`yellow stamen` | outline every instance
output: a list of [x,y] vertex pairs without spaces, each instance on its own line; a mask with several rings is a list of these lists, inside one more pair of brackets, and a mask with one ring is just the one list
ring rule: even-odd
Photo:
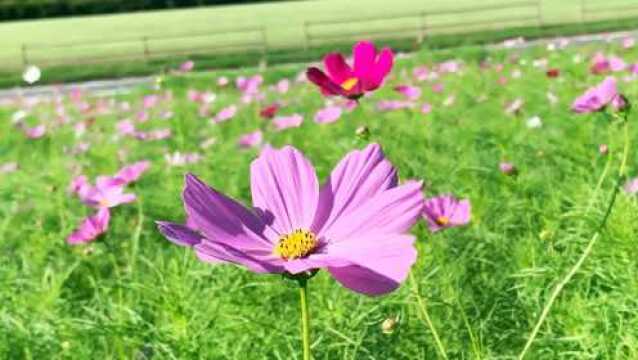
[[318,243],[316,236],[313,232],[305,230],[297,229],[290,234],[281,236],[278,243],[273,250],[273,254],[279,256],[285,260],[295,259],[307,256],[317,247]]
[[447,225],[449,222],[449,218],[445,216],[440,216],[435,219],[437,220],[435,220],[438,225],[443,226]]
[[358,81],[358,79],[354,77],[353,77],[344,81],[341,85],[341,86],[344,90],[349,91],[357,85]]

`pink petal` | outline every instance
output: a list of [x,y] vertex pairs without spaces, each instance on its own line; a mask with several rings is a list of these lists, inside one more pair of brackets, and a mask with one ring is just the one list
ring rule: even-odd
[[313,166],[299,151],[292,147],[287,146],[279,150],[270,148],[264,149],[259,157],[251,165],[251,186],[253,205],[260,210],[268,217],[272,217],[271,226],[280,234],[288,234],[297,229],[310,229],[316,212],[319,195],[318,181]]
[[67,237],[67,242],[72,245],[81,244],[95,240],[98,236],[105,232],[108,227],[110,219],[110,212],[106,207],[98,210],[96,214],[85,219],[83,221],[77,230]]
[[396,289],[406,278],[417,257],[417,252],[413,245],[414,235],[393,235],[381,237],[368,236],[354,241],[343,241],[331,249],[331,256],[340,257],[352,262],[352,265],[344,267],[329,267],[328,270],[334,278],[344,286],[354,291],[372,296],[383,295]]
[[319,197],[319,207],[313,230],[319,230],[324,226],[330,226],[339,216],[358,208],[365,202],[386,190],[397,185],[397,171],[386,158],[379,144],[370,144],[363,150],[355,150],[350,152],[338,163],[321,189]]
[[342,55],[338,53],[331,53],[326,55],[324,59],[324,64],[327,72],[334,83],[340,84],[354,76],[352,71]]

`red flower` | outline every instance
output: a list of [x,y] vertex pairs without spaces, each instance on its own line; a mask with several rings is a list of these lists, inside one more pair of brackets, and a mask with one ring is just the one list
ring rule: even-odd
[[308,79],[319,87],[325,96],[332,96],[337,95],[352,99],[357,99],[367,92],[377,89],[391,70],[393,65],[394,56],[392,52],[389,48],[384,48],[378,54],[374,45],[370,42],[361,41],[357,43],[353,48],[354,63],[352,67],[347,63],[343,55],[336,53],[331,53],[325,56],[324,60],[324,64],[327,74],[315,67],[309,68],[306,73]]
[[276,103],[274,103],[270,105],[262,109],[261,108],[260,115],[261,117],[266,119],[270,119],[274,117],[278,111],[280,107],[280,105]]
[[550,68],[552,69],[548,69],[546,73],[547,77],[552,78],[557,78],[560,74],[560,70],[557,68]]

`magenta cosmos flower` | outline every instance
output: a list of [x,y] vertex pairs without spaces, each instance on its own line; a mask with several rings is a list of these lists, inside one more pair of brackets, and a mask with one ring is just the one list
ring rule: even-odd
[[461,226],[469,223],[471,215],[471,206],[468,199],[459,200],[451,195],[444,195],[426,199],[422,217],[427,221],[429,229],[433,233],[446,228]]
[[354,63],[352,67],[348,64],[342,54],[336,53],[330,53],[324,57],[324,64],[327,74],[315,67],[311,67],[307,70],[306,75],[308,79],[319,87],[324,95],[329,96],[339,95],[351,99],[358,99],[366,92],[372,91],[378,88],[392,69],[394,58],[392,51],[388,48],[383,49],[378,54],[375,47],[371,42],[362,41],[357,43],[353,48]]
[[241,265],[256,273],[301,274],[324,268],[340,283],[351,290],[368,295],[381,295],[396,289],[405,279],[417,255],[413,243],[415,237],[407,233],[420,216],[423,206],[421,183],[413,181],[398,186],[397,171],[385,157],[379,145],[373,144],[362,150],[351,151],[334,169],[324,185],[320,188],[313,165],[295,148],[288,146],[281,149],[266,148],[251,166],[251,184],[253,208],[248,208],[209,187],[192,174],[186,175],[183,199],[187,218],[186,225],[157,221],[160,232],[169,240],[179,245],[192,247],[200,260],[212,263],[232,263]]

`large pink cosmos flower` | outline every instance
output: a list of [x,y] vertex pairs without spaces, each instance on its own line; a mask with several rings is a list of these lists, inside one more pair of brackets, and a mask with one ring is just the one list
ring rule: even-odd
[[374,45],[370,42],[363,41],[358,43],[353,47],[354,61],[353,68],[348,64],[342,54],[336,53],[330,53],[324,57],[324,64],[327,74],[315,67],[311,67],[307,70],[306,75],[308,79],[319,87],[324,95],[328,96],[339,95],[351,99],[357,99],[367,92],[377,89],[392,69],[394,58],[392,51],[388,48],[384,48],[378,54]]
[[621,94],[620,95],[617,89],[615,77],[607,77],[598,85],[589,89],[582,95],[575,100],[572,105],[572,110],[577,113],[588,113],[603,110],[607,105],[611,105],[615,109],[623,108],[626,104],[625,100]]
[[249,209],[208,186],[192,174],[186,175],[183,199],[187,218],[186,225],[157,221],[159,230],[168,240],[179,245],[192,247],[201,261],[213,263],[232,263],[241,265],[256,273],[298,274],[325,268],[336,280],[349,289],[368,295],[381,295],[394,290],[404,281],[418,254],[413,246],[414,237],[407,232],[415,224],[423,208],[422,183],[413,181],[398,186],[397,171],[385,157],[379,145],[373,144],[362,150],[351,151],[335,168],[323,186],[319,186],[314,168],[301,152],[289,146],[280,149],[266,148],[251,166],[251,182],[253,209]]

